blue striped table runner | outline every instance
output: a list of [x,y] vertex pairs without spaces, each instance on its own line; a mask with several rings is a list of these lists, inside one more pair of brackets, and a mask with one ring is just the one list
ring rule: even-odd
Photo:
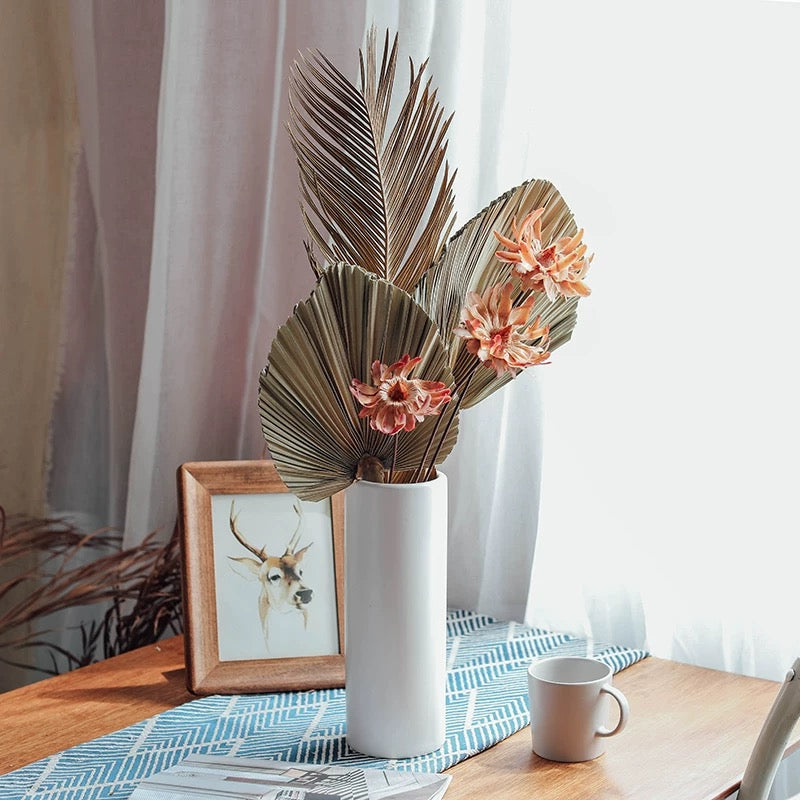
[[143,778],[169,767],[190,754],[213,754],[316,763],[338,763],[386,768],[440,771],[505,739],[528,724],[527,667],[534,658],[546,655],[590,655],[610,665],[616,672],[646,657],[646,651],[604,645],[511,622],[500,622],[472,612],[456,610],[448,612],[447,738],[441,750],[418,758],[388,761],[368,758],[347,749],[345,738],[345,697],[343,689],[258,695],[214,696],[195,700],[124,729],[70,749],[0,777],[0,797],[4,800],[125,800]]

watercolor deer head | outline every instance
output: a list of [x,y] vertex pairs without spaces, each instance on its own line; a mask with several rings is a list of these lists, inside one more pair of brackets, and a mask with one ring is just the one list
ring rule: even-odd
[[267,554],[266,547],[259,549],[248,542],[242,534],[237,525],[238,516],[231,501],[230,528],[237,541],[256,557],[228,557],[242,568],[238,571],[246,577],[255,578],[260,582],[260,591],[258,607],[265,642],[269,647],[269,617],[272,612],[287,613],[298,611],[302,616],[305,628],[308,623],[308,607],[314,591],[303,583],[302,561],[312,542],[297,551],[303,520],[302,506],[298,500],[293,507],[298,517],[297,527],[292,534],[282,556],[272,556]]

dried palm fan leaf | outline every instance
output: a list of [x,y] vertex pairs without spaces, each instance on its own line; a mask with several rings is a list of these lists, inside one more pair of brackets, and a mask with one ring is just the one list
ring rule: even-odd
[[[356,87],[320,52],[310,52],[293,65],[290,80],[290,136],[297,158],[302,196],[301,209],[308,232],[328,263],[345,262],[356,264],[410,292],[441,253],[454,221],[453,178],[445,161],[446,135],[452,116],[446,119],[429,80],[422,83],[427,61],[416,71],[412,62],[409,90],[390,130],[389,113],[397,59],[397,36],[390,48],[387,30],[379,66],[376,31],[373,27],[367,35],[366,57],[360,52],[360,87]],[[322,273],[309,244],[305,247],[317,278]]]
[[[395,439],[371,429],[366,419],[359,419],[359,407],[350,391],[351,378],[369,382],[371,362],[395,363],[406,354],[423,359],[414,371],[416,376],[454,386],[446,350],[431,319],[407,293],[351,264],[337,263],[322,272],[318,285],[307,300],[298,304],[289,320],[280,328],[273,341],[267,366],[261,374],[259,404],[263,431],[278,471],[287,486],[303,500],[321,500],[353,483],[362,460],[372,457],[388,468],[392,462]],[[424,454],[436,452],[441,440],[440,461],[450,452],[457,438],[457,419],[445,418],[437,428],[437,418],[428,417],[412,431],[398,433],[396,465],[397,471],[412,471],[422,462]],[[429,449],[428,445],[435,428],[437,432]]]
[[[490,286],[506,282],[509,278],[510,267],[495,257],[498,245],[494,230],[510,238],[513,219],[521,220],[528,213],[542,206],[546,209],[542,218],[543,238],[548,241],[578,232],[572,213],[561,195],[549,181],[538,179],[527,182],[501,195],[463,226],[450,240],[445,251],[417,287],[415,298],[436,323],[448,348],[451,367],[458,386],[465,382],[475,363],[475,357],[468,352],[462,339],[453,335],[468,292],[475,291],[481,293]],[[568,341],[577,320],[576,310],[577,298],[560,298],[551,303],[542,292],[537,297],[532,316],[541,315],[542,321],[550,326],[550,351],[554,350]],[[463,407],[470,408],[511,380],[513,376],[508,372],[499,377],[490,369],[479,369],[466,387]],[[531,293],[518,288],[514,297],[514,305],[520,305]]]

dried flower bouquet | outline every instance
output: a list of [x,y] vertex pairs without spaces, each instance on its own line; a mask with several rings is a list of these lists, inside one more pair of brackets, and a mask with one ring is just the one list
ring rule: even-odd
[[501,195],[448,239],[454,220],[453,177],[445,158],[450,123],[425,72],[427,61],[417,70],[411,62],[409,86],[395,117],[389,118],[399,44],[386,36],[380,53],[374,28],[360,57],[360,82],[357,88],[320,52],[305,54],[294,66],[290,83],[290,135],[299,166],[303,218],[309,235],[305,250],[319,283],[277,334],[261,377],[259,402],[263,431],[278,470],[289,488],[303,499],[320,500],[360,479],[382,482],[416,482],[430,479],[456,443],[459,411],[479,403],[525,368],[542,363],[572,335],[578,299],[590,294],[584,280],[592,258],[562,196],[547,180],[531,180]]

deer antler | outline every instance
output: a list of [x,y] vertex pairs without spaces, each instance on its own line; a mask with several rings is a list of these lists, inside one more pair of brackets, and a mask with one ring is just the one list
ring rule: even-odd
[[230,527],[232,532],[235,537],[246,549],[252,553],[263,562],[267,559],[267,555],[264,548],[260,549],[260,550],[254,547],[247,542],[237,528],[237,521],[239,513],[234,514],[234,502],[232,499],[230,515]]
[[299,542],[301,528],[303,521],[303,513],[301,501],[296,501],[293,508],[298,517],[297,526],[290,539],[286,549],[286,555],[293,554]]

